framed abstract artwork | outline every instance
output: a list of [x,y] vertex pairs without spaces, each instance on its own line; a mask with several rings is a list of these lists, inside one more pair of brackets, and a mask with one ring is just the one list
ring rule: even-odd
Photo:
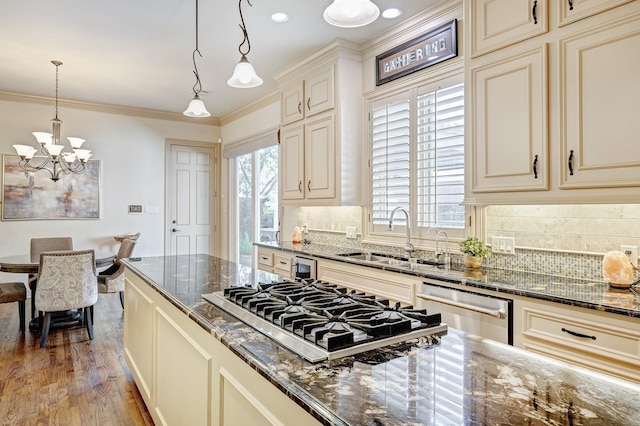
[[2,220],[41,220],[64,219],[100,219],[100,191],[101,187],[100,174],[100,160],[89,160],[86,164],[86,171],[81,174],[63,174],[57,182],[51,181],[49,173],[43,170],[36,172],[27,172],[19,167],[19,157],[15,155],[3,155],[3,171]]

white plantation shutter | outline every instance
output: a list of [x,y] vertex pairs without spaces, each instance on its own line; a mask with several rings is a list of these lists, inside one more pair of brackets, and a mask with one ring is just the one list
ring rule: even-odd
[[[391,212],[395,207],[402,207],[408,210],[415,221],[412,225],[412,235],[419,237],[428,237],[427,228],[434,227],[448,230],[449,236],[461,236],[465,226],[465,207],[461,205],[464,195],[464,88],[461,75],[410,90],[371,103],[371,221],[374,232],[383,230],[380,225],[386,226]],[[398,215],[393,221],[399,225],[407,225],[403,215]]]
[[439,228],[464,228],[465,208],[460,205],[464,196],[464,88],[462,83],[417,96],[417,226],[422,227],[435,226]]
[[[393,101],[382,105],[374,105],[371,122],[372,126],[372,219],[374,224],[386,224],[392,210],[397,207],[409,208],[410,194],[410,100],[407,98]],[[398,216],[398,224],[403,224],[404,219]]]

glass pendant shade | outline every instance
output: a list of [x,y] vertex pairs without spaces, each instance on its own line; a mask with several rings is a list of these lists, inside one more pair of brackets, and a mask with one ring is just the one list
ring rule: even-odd
[[64,147],[63,145],[58,145],[50,144],[45,146],[48,153],[54,158],[58,156],[61,152]]
[[85,141],[86,140],[81,138],[75,137],[67,137],[68,140],[70,144],[73,149],[79,149]]
[[201,118],[210,116],[210,113],[206,109],[204,102],[200,98],[198,94],[196,93],[193,98],[190,102],[187,109],[183,113],[185,116]]
[[379,8],[369,0],[334,0],[333,3],[326,8],[323,15],[326,22],[337,27],[351,28],[358,27],[370,24],[377,19],[380,13]]
[[51,144],[52,142],[52,137],[53,137],[52,133],[44,132],[32,132],[32,133],[40,144]]
[[242,55],[241,59],[235,68],[232,77],[227,82],[228,86],[239,88],[250,88],[259,86],[264,82],[256,73],[253,67],[248,60],[245,55]]
[[33,157],[37,151],[38,150],[32,147],[33,146],[21,145],[13,145],[14,148],[19,156],[28,159],[34,158]]
[[82,162],[86,162],[92,155],[91,151],[90,150],[82,149],[77,149],[74,151],[77,158]]

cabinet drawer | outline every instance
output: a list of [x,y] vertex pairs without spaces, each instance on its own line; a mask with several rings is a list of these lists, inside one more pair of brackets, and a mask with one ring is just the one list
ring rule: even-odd
[[564,346],[573,351],[579,351],[588,353],[594,356],[609,358],[618,362],[625,362],[637,365],[640,361],[640,332],[635,330],[614,325],[598,323],[575,318],[548,311],[524,307],[524,338],[535,338],[557,346]]
[[275,255],[273,262],[274,270],[279,273],[284,273],[289,276],[291,269],[291,264],[292,260],[291,255]]
[[273,253],[261,251],[262,250],[258,250],[258,263],[263,266],[273,267],[274,263],[274,257]]

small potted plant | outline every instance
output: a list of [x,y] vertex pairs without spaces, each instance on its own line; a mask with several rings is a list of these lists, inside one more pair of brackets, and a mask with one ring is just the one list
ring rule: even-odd
[[460,250],[464,255],[464,261],[466,266],[470,268],[479,268],[485,258],[490,252],[489,248],[487,247],[485,243],[477,239],[477,237],[469,237],[459,243]]

